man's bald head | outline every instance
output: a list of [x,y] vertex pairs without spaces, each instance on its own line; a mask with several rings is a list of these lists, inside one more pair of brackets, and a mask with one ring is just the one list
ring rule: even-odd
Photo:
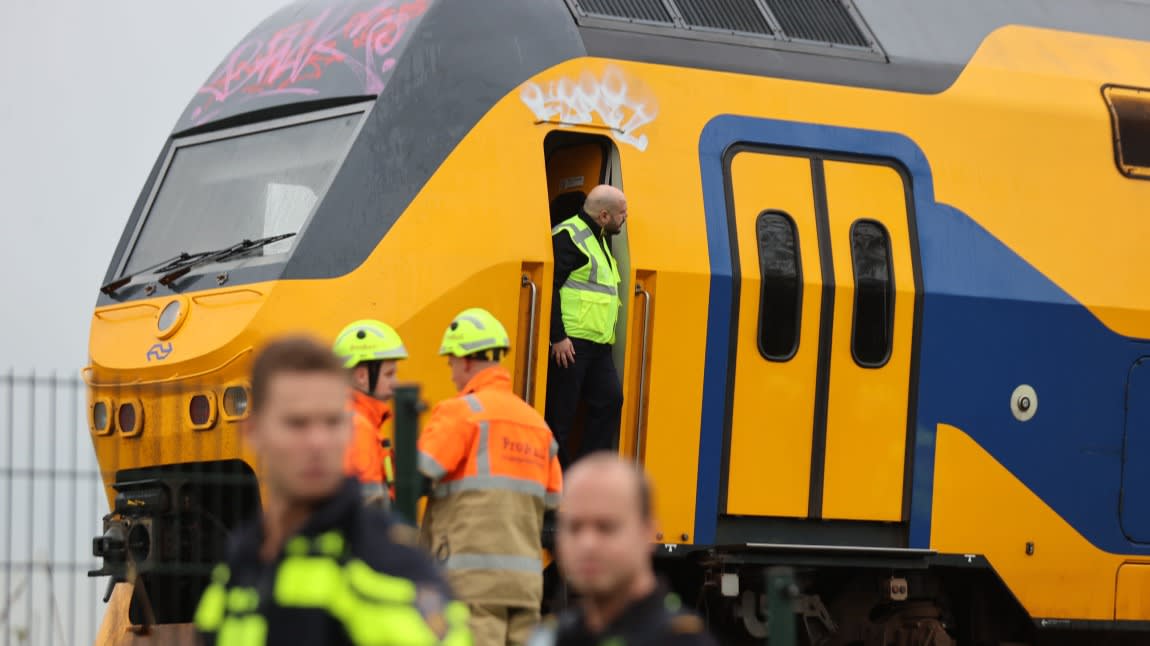
[[625,197],[622,191],[612,185],[602,184],[593,188],[588,195],[585,201],[585,208],[590,214],[605,208],[617,210],[625,203]]
[[584,211],[610,234],[619,233],[627,217],[627,203],[623,192],[614,186],[603,184],[593,188],[588,195],[584,203]]
[[652,517],[650,487],[644,474],[632,464],[621,459],[613,453],[601,452],[586,456],[574,464],[565,475],[563,496],[558,515],[557,552],[560,569],[575,591],[590,598],[610,598],[625,594],[636,582],[651,578],[651,555],[654,526]]
[[601,451],[587,455],[571,466],[564,475],[564,484],[565,496],[584,487],[586,483],[610,484],[612,489],[619,495],[625,496],[632,500],[640,515],[640,520],[646,523],[652,521],[652,498],[650,482],[645,473],[632,463],[622,459],[615,452]]

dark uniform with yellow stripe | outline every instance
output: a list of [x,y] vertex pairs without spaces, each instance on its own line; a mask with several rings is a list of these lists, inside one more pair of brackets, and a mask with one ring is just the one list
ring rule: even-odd
[[471,646],[466,606],[451,600],[448,588],[425,553],[389,538],[402,531],[381,511],[362,507],[358,481],[348,478],[337,494],[320,505],[299,533],[288,539],[274,563],[259,560],[263,526],[258,522],[238,531],[230,546],[227,563],[217,567],[195,615],[196,626],[206,644],[218,646],[246,646],[312,644],[370,646]]
[[527,643],[527,646],[717,646],[717,641],[706,631],[703,621],[695,613],[683,608],[677,595],[660,588],[632,603],[612,622],[599,633],[593,633],[586,625],[582,611],[577,606],[562,613],[557,617],[549,617]]

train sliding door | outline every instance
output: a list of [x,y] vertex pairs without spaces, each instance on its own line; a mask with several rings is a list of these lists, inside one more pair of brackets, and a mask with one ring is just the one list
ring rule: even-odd
[[916,298],[906,191],[901,173],[887,165],[825,160],[822,164],[825,184],[827,221],[833,256],[836,289],[831,349],[821,514],[823,518],[896,522],[904,519],[905,474],[909,455],[908,409],[914,313]]
[[727,526],[783,540],[823,540],[839,521],[865,521],[879,531],[857,534],[862,542],[898,544],[904,533],[883,528],[904,522],[910,436],[908,414],[916,288],[907,187],[899,170],[879,162],[828,158],[814,153],[747,148],[728,156],[728,212],[735,231],[740,279],[737,303],[737,344],[733,365],[724,513]]
[[742,279],[739,289],[739,315],[729,458],[727,513],[735,515],[801,517],[808,516],[812,436],[815,412],[815,384],[818,361],[822,275],[810,161],[806,157],[740,152],[730,162],[731,195],[728,208],[733,209]]

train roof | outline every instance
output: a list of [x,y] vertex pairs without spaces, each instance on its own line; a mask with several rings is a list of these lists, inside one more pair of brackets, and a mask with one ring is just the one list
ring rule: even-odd
[[954,65],[962,65],[971,58],[982,41],[994,30],[1007,25],[1022,25],[1139,40],[1150,40],[1150,0],[961,0],[853,0],[856,6],[893,61],[902,60]]
[[[994,30],[1007,25],[1020,25],[1150,41],[1150,0],[961,0],[683,0],[562,0],[573,10],[589,54],[595,55],[802,80],[915,92],[937,93],[952,84],[985,38]],[[635,19],[636,7],[662,4],[675,12],[670,23]]]
[[[1023,24],[1150,40],[1150,0],[961,0],[510,0],[299,0],[270,16],[229,52],[182,113],[136,204],[107,271],[105,283],[121,278],[156,193],[167,180],[167,165],[181,147],[199,145],[234,127],[281,118],[276,124],[304,120],[324,107],[363,105],[361,126],[290,255],[276,262],[242,263],[228,271],[230,285],[279,279],[319,279],[345,275],[365,260],[439,165],[492,106],[537,73],[574,58],[595,56],[921,93],[939,92],[952,84],[987,35],[1002,25]],[[147,296],[143,279],[97,299],[101,305]],[[216,288],[214,273],[192,272],[171,291]],[[642,19],[615,14],[642,9],[655,12]],[[1051,52],[1069,61],[1074,52]]]
[[[1150,41],[1150,0],[962,0],[609,0],[534,0],[530,3],[484,0],[481,23],[474,23],[478,12],[460,0],[301,0],[288,5],[261,23],[229,53],[197,93],[175,126],[178,132],[267,108],[347,97],[371,97],[380,94],[414,39],[439,52],[452,47],[468,47],[471,64],[479,68],[491,60],[486,51],[524,40],[528,34],[548,34],[554,50],[537,60],[549,64],[586,55],[893,90],[933,93],[948,88],[988,34],[1004,25],[1023,25]],[[451,39],[462,27],[482,31],[485,41]],[[511,89],[526,78],[501,79]]]

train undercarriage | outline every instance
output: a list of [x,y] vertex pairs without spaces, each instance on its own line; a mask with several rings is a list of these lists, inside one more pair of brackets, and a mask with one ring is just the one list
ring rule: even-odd
[[[705,547],[658,545],[655,565],[661,579],[703,617],[721,645],[732,646],[773,644],[811,646],[1125,646],[1150,643],[1150,632],[1120,632],[1111,628],[1070,623],[1062,628],[1039,628],[981,555],[943,555],[927,550],[792,545],[747,544]],[[574,595],[560,583],[554,565],[548,569],[545,611],[555,611],[575,601]],[[790,616],[775,615],[775,608],[789,608]]]
[[[1003,646],[1031,643],[1025,612],[977,557],[942,557],[926,550],[752,544],[707,550],[685,557],[696,572],[687,590],[698,590],[699,606],[723,644],[767,644],[777,608],[791,608],[793,625],[797,643],[809,646],[945,646],[968,645]],[[687,564],[667,564],[672,577]]]
[[[1119,633],[1104,627],[1072,624],[1062,630],[1039,629],[982,556],[941,554],[928,550],[852,546],[745,543],[720,546],[656,545],[655,569],[686,605],[698,610],[722,645],[769,644],[782,633],[795,635],[794,643],[806,646],[1010,646],[1117,645],[1150,643],[1150,633]],[[190,621],[212,566],[223,558],[227,534],[259,509],[259,491],[254,473],[240,460],[127,470],[116,474],[114,511],[104,518],[104,533],[93,541],[93,553],[105,563],[89,576],[110,576],[105,602],[117,591],[119,600],[128,604],[127,620],[136,635]],[[556,611],[575,600],[559,581],[553,562],[547,569],[544,612]],[[777,608],[789,608],[789,615],[777,615]]]

